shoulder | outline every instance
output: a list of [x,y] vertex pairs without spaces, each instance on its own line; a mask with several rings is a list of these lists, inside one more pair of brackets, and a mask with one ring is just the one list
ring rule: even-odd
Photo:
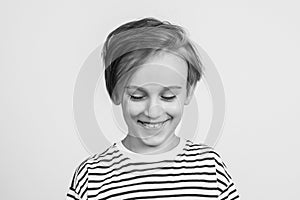
[[225,164],[222,159],[222,158],[218,152],[212,147],[202,143],[196,142],[190,141],[192,140],[187,140],[186,145],[184,149],[184,154],[189,157],[191,157],[196,160],[201,161],[209,161],[209,162],[212,166],[213,164],[216,171],[226,171],[227,166]]
[[[194,159],[200,161],[199,164],[200,166],[200,162],[204,165],[208,166],[209,164],[213,169],[216,178],[217,188],[219,191],[219,199],[239,199],[239,196],[236,188],[231,176],[228,171],[227,167],[223,161],[220,155],[214,148],[202,143],[196,143],[189,140],[188,139],[185,148],[185,154],[187,155],[191,155],[195,156]],[[209,163],[208,165],[206,164]]]
[[113,144],[104,151],[101,153],[94,154],[88,157],[79,164],[75,171],[72,178],[68,193],[67,194],[68,199],[73,199],[71,200],[78,199],[88,199],[87,196],[87,190],[88,186],[87,185],[89,177],[88,178],[89,175],[88,170],[92,168],[96,167],[100,164],[102,159],[106,159],[108,156],[112,155],[114,150],[115,144]]
[[88,169],[96,167],[102,164],[102,162],[100,161],[107,159],[111,157],[119,151],[115,148],[115,143],[110,146],[106,148],[103,152],[99,153],[93,154],[89,156],[82,161],[80,163],[76,169],[76,171],[77,175],[86,174]]
[[184,150],[186,153],[193,154],[198,156],[210,158],[217,161],[217,162],[221,162],[221,157],[220,155],[214,148],[203,143],[195,142],[187,139],[186,142],[186,144]]

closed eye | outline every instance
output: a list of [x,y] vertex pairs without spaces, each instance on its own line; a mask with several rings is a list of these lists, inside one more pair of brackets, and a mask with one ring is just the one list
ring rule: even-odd
[[135,100],[140,100],[145,96],[138,96],[130,95],[130,99]]
[[[130,99],[133,100],[141,100],[146,96],[138,96],[130,95]],[[162,96],[162,99],[167,100],[169,101],[174,99],[175,98],[176,98],[175,94],[174,96]]]
[[165,96],[162,96],[163,99],[170,100],[174,99],[176,96],[167,96],[169,97]]

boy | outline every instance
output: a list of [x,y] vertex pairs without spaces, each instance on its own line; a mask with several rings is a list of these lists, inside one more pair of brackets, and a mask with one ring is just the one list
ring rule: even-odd
[[127,136],[123,140],[113,144],[102,153],[94,155],[85,160],[75,171],[67,197],[69,199],[167,199],[240,199],[236,188],[219,155],[211,148],[202,144],[197,144],[175,135],[175,130],[181,119],[184,109],[184,105],[188,105],[191,100],[197,82],[201,78],[203,69],[196,50],[181,27],[151,18],[147,18],[136,21],[132,21],[121,26],[109,34],[103,48],[102,56],[106,67],[105,72],[106,88],[113,103],[122,106],[123,116],[128,128]]

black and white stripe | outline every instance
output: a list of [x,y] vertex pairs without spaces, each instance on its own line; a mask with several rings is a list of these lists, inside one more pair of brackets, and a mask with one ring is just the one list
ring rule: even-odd
[[173,159],[166,159],[155,162],[147,162],[138,160],[134,160],[124,155],[117,147],[116,143],[109,147],[105,152],[91,156],[81,163],[75,172],[72,179],[70,188],[67,194],[67,200],[75,200],[122,199],[126,200],[149,199],[172,199],[176,200],[199,199],[226,199],[228,200],[239,199],[238,193],[225,165],[218,154],[211,148],[202,144],[196,144],[189,140],[185,140],[185,145],[182,151]]

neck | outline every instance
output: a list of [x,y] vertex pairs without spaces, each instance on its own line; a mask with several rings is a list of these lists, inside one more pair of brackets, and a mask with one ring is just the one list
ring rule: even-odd
[[156,145],[146,143],[148,142],[140,138],[127,134],[127,135],[122,141],[123,145],[129,150],[136,153],[141,154],[148,154],[150,155],[164,153],[169,151],[173,149],[179,144],[180,140],[180,138],[174,134],[170,135],[170,136],[160,143],[154,144]]

